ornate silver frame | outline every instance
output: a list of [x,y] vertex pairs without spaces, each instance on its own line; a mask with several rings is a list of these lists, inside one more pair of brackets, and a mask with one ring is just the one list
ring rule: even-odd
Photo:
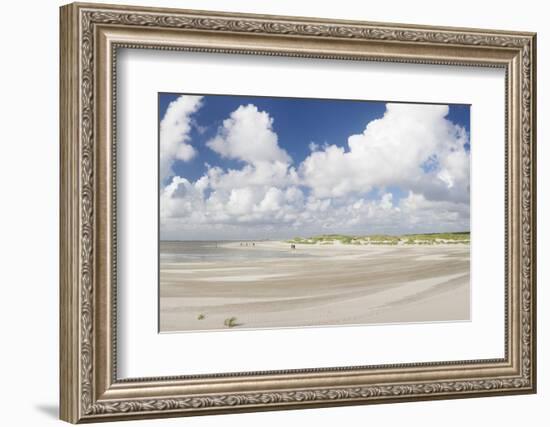
[[[61,28],[60,133],[61,137],[60,302],[60,350],[61,418],[71,423],[191,415],[481,396],[536,392],[535,286],[536,274],[535,93],[535,33],[525,33],[346,21],[88,4],[73,4],[61,7]],[[119,380],[116,373],[116,219],[115,152],[116,50],[120,47],[326,58],[499,67],[506,69],[506,176],[506,254],[506,337],[504,359],[265,372],[184,377]]]

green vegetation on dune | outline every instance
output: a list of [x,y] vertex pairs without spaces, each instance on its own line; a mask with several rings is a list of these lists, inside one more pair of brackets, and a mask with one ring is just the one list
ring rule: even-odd
[[286,241],[289,243],[312,244],[330,244],[336,241],[339,241],[346,244],[352,243],[354,237],[352,236],[332,234],[326,235],[320,235],[306,238],[296,237],[294,239]]
[[401,244],[410,245],[425,245],[448,244],[470,244],[470,232],[447,232],[445,233],[428,233],[395,235],[387,235],[381,234],[358,236],[335,234],[329,234],[313,236],[304,238],[302,237],[296,237],[287,241],[287,243],[296,244],[323,244],[321,245],[334,244],[375,245],[397,245]]
[[438,233],[416,234],[409,234],[402,236],[409,239],[426,240],[426,241],[431,240],[442,240],[465,241],[470,241],[470,232],[453,232],[451,233]]

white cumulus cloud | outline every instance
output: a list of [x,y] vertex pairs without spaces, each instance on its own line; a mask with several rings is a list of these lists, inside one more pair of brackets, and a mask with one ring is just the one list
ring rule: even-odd
[[248,163],[279,161],[288,164],[291,160],[285,150],[279,147],[277,134],[272,129],[273,120],[267,112],[259,111],[256,106],[251,104],[241,107],[231,113],[230,117],[224,121],[217,135],[213,138],[206,145],[223,157],[241,160]]
[[[454,231],[469,229],[469,152],[463,147],[468,141],[467,131],[447,120],[448,107],[440,105],[387,104],[384,116],[367,124],[363,133],[349,136],[346,146],[310,144],[311,153],[295,168],[288,154],[280,145],[270,115],[253,105],[241,106],[230,114],[207,145],[222,158],[238,160],[244,164],[239,168],[225,168],[207,165],[204,175],[194,182],[175,175],[161,190],[161,238],[210,239],[278,238],[299,235],[339,232],[352,234]],[[194,110],[188,108],[187,120]]]
[[[461,192],[469,182],[469,158],[463,146],[467,141],[467,134],[463,128],[455,125],[445,118],[449,110],[447,105],[392,104],[387,104],[384,116],[369,123],[362,134],[351,135],[348,139],[346,148],[334,145],[330,145],[319,151],[312,152],[299,167],[305,183],[318,197],[342,197],[354,192],[365,193],[376,187],[398,186],[419,191],[429,188],[434,193],[441,187],[448,189],[456,186],[456,192]],[[425,169],[431,166],[433,170],[427,173]]]
[[160,124],[160,141],[159,160],[160,176],[161,182],[173,174],[172,167],[175,160],[189,161],[196,155],[196,151],[189,142],[192,125],[191,117],[202,105],[202,96],[182,95],[170,103]]

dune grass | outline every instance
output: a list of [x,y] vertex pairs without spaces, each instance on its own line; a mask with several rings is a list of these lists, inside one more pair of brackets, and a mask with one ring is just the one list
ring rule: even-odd
[[235,327],[239,325],[237,322],[237,318],[233,316],[224,320],[224,326],[231,328]]
[[378,234],[359,236],[336,234],[326,234],[308,237],[296,237],[286,242],[292,244],[305,244],[310,245],[319,244],[323,245],[332,244],[377,245],[397,245],[401,244],[410,245],[424,245],[447,244],[470,244],[470,232],[447,232],[445,233],[427,233],[415,234],[393,235]]

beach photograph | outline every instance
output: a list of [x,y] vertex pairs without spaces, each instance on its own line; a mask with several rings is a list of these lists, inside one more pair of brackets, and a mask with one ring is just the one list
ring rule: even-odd
[[159,332],[229,331],[250,329],[464,321],[470,321],[470,105],[438,104],[284,97],[159,93]]

